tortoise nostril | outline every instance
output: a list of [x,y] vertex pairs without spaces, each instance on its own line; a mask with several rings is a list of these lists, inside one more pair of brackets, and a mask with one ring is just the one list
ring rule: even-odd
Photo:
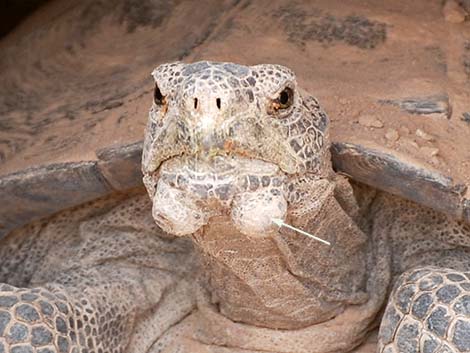
[[221,99],[219,98],[218,99],[217,97],[216,102],[217,107],[220,111],[221,107]]
[[196,98],[194,98],[194,109],[197,109],[198,107],[198,99]]

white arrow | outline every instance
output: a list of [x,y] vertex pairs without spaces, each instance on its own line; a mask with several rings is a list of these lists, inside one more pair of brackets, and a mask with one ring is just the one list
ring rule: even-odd
[[282,227],[284,226],[285,227],[300,233],[311,238],[321,242],[327,245],[331,246],[331,243],[327,241],[313,235],[302,230],[285,223],[282,219],[274,218],[272,218],[272,222],[276,224],[277,226]]

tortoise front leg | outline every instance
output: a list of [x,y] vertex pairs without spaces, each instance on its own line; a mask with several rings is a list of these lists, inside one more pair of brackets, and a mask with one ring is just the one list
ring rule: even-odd
[[139,322],[137,318],[147,310],[152,310],[165,293],[173,292],[175,281],[168,275],[156,272],[153,280],[150,275],[139,285],[132,278],[142,279],[141,272],[114,264],[87,268],[77,268],[59,277],[55,281],[36,288],[19,288],[4,284],[0,288],[0,352],[17,353],[46,353],[55,352],[59,353],[110,352],[115,353],[127,351]]
[[392,271],[398,278],[391,293],[381,325],[379,336],[379,352],[393,353],[398,352],[424,352],[428,353],[470,351],[470,226],[433,210],[385,193],[379,193],[374,200],[369,213],[372,218],[372,233],[387,235],[392,252]]
[[85,350],[104,352],[103,347],[104,339],[112,325],[106,330],[99,326],[100,320],[106,317],[106,312],[98,313],[91,302],[84,297],[80,300],[74,299],[64,291],[58,289],[54,290],[49,290],[45,288],[37,288],[31,289],[2,285],[0,289],[0,352],[23,353],[81,352]]
[[[191,247],[181,239],[161,238],[162,233],[156,227],[150,215],[150,204],[144,194],[130,199],[119,204],[103,213],[99,203],[91,216],[81,217],[81,210],[71,211],[50,220],[37,236],[38,240],[49,244],[48,253],[40,263],[33,263],[36,270],[31,278],[23,282],[10,280],[12,285],[0,284],[0,353],[86,353],[147,352],[157,337],[192,310],[194,303],[186,276],[188,264],[192,263]],[[29,234],[17,234],[16,238],[2,245],[14,255],[15,245],[11,242]]]
[[[45,353],[54,352],[77,352],[79,346],[73,307],[64,295],[60,293],[53,293],[43,288],[29,289],[16,288],[8,285],[2,285],[0,289],[0,352],[24,353],[31,352]],[[73,330],[70,325],[74,325]]]
[[470,352],[470,272],[463,272],[450,269],[427,266],[404,273],[399,279],[393,290],[382,321],[379,333],[379,352],[390,353],[405,352],[409,353],[414,352],[434,353],[443,352]]
[[101,353],[138,352],[146,351],[159,335],[190,312],[194,306],[194,301],[188,291],[190,287],[184,279],[169,270],[148,267],[143,269],[126,266],[118,258],[116,263],[104,264],[86,268],[77,268],[65,273],[53,282],[40,287],[30,288],[19,288],[4,284],[0,286],[0,353],[79,353],[92,352]]

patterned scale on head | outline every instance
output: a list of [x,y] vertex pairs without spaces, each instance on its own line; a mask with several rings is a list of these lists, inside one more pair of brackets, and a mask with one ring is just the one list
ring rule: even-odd
[[[268,234],[272,226],[271,217],[284,218],[286,211],[286,201],[289,197],[284,180],[287,175],[312,175],[319,178],[330,174],[327,134],[328,118],[313,97],[301,97],[293,72],[280,65],[260,65],[248,67],[231,63],[204,62],[190,64],[174,63],[161,65],[152,73],[156,83],[152,108],[145,138],[143,160],[144,181],[154,202],[154,216],[161,227],[171,233],[180,235],[193,233],[204,225],[208,219],[222,209],[231,208],[234,222],[241,231],[248,235]],[[257,218],[252,217],[256,209]]]

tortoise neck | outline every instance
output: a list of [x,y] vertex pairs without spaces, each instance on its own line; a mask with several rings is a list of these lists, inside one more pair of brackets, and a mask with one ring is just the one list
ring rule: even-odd
[[309,217],[301,216],[292,206],[288,219],[290,223],[313,233],[317,233],[331,242],[331,246],[324,245],[314,240],[283,228],[275,236],[263,238],[250,239],[236,230],[228,216],[214,217],[204,231],[195,236],[195,241],[203,260],[204,270],[208,280],[207,284],[214,300],[218,304],[222,314],[232,320],[258,326],[281,329],[292,329],[304,327],[331,319],[344,310],[347,305],[364,303],[368,299],[365,292],[366,250],[366,237],[355,225],[351,219],[342,209],[333,196],[332,190],[327,188],[323,197],[317,210],[309,210]]

